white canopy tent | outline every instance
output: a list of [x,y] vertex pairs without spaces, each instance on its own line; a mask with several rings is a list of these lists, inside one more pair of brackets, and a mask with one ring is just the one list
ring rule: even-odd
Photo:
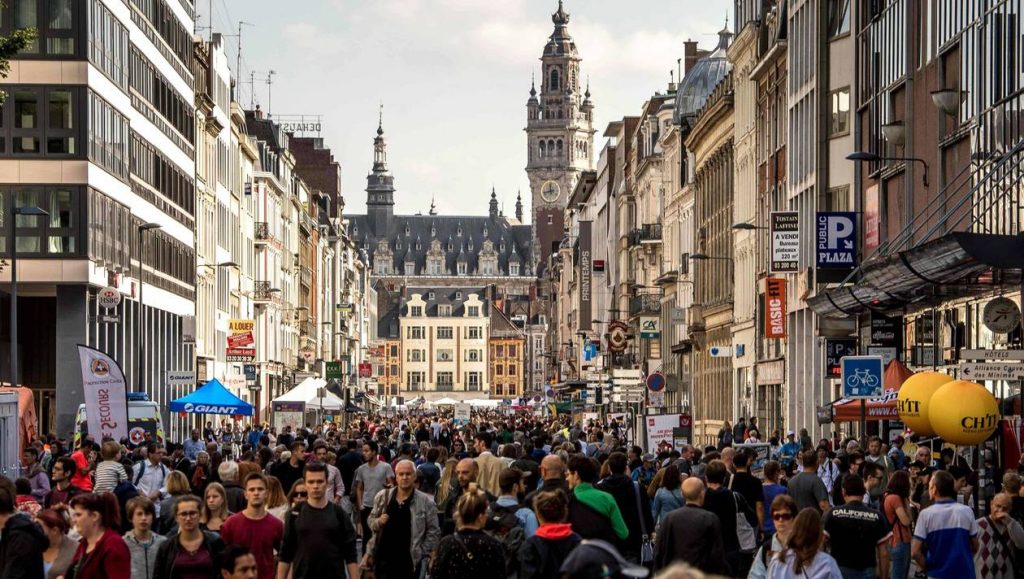
[[476,407],[495,408],[502,404],[502,400],[498,400],[486,399],[481,398],[479,399],[469,399],[464,402],[472,406]]
[[344,402],[334,394],[325,391],[322,400],[318,393],[318,389],[326,387],[326,380],[319,378],[309,377],[288,392],[273,400],[273,402],[301,402],[305,404],[307,411],[317,410],[332,411],[341,411],[344,407]]
[[459,401],[455,399],[448,397],[444,397],[434,401],[426,401],[426,404],[433,406],[449,406],[454,405],[459,403]]

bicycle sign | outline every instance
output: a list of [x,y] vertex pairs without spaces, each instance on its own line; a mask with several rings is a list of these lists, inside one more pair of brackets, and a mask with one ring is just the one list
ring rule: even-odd
[[840,359],[843,394],[844,398],[873,398],[880,397],[883,392],[883,360],[881,356],[847,356]]

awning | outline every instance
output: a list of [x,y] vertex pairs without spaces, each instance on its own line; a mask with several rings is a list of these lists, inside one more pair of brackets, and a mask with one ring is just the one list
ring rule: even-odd
[[940,301],[990,292],[993,286],[1005,284],[1019,285],[1024,264],[1024,236],[955,232],[904,251],[888,255],[861,265],[849,283],[825,290],[807,300],[808,305],[820,316],[839,318],[874,311],[882,313],[905,313],[909,307],[922,308]]
[[[907,378],[915,374],[908,367],[898,360],[892,360],[885,369],[883,379],[885,390],[881,397],[867,400],[865,416],[867,420],[898,420],[897,403],[898,391]],[[841,399],[833,403],[833,422],[855,422],[861,420],[861,400]]]
[[181,398],[169,402],[169,409],[173,412],[183,412],[195,414],[215,414],[239,416],[251,416],[253,412],[253,407],[230,392],[217,379],[213,379],[195,391]]
[[572,392],[584,388],[590,383],[583,380],[572,380],[570,381],[562,382],[554,385],[554,390],[559,393]]

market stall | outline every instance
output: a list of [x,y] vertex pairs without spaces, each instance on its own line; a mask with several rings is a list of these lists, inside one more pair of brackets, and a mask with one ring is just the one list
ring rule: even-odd
[[190,394],[169,402],[170,411],[186,414],[213,414],[237,416],[253,416],[253,406],[233,394],[216,378],[208,382]]

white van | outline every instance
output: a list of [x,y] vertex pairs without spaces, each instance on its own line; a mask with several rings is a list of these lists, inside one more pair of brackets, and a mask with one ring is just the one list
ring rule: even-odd
[[[160,409],[156,402],[150,401],[146,393],[134,392],[128,392],[128,415],[129,429],[128,436],[132,445],[142,444],[145,440],[144,436],[146,432],[150,433],[153,441],[161,445],[165,445],[165,439]],[[88,435],[88,429],[85,404],[81,404],[76,414],[74,437],[75,448],[78,447],[82,436]]]

